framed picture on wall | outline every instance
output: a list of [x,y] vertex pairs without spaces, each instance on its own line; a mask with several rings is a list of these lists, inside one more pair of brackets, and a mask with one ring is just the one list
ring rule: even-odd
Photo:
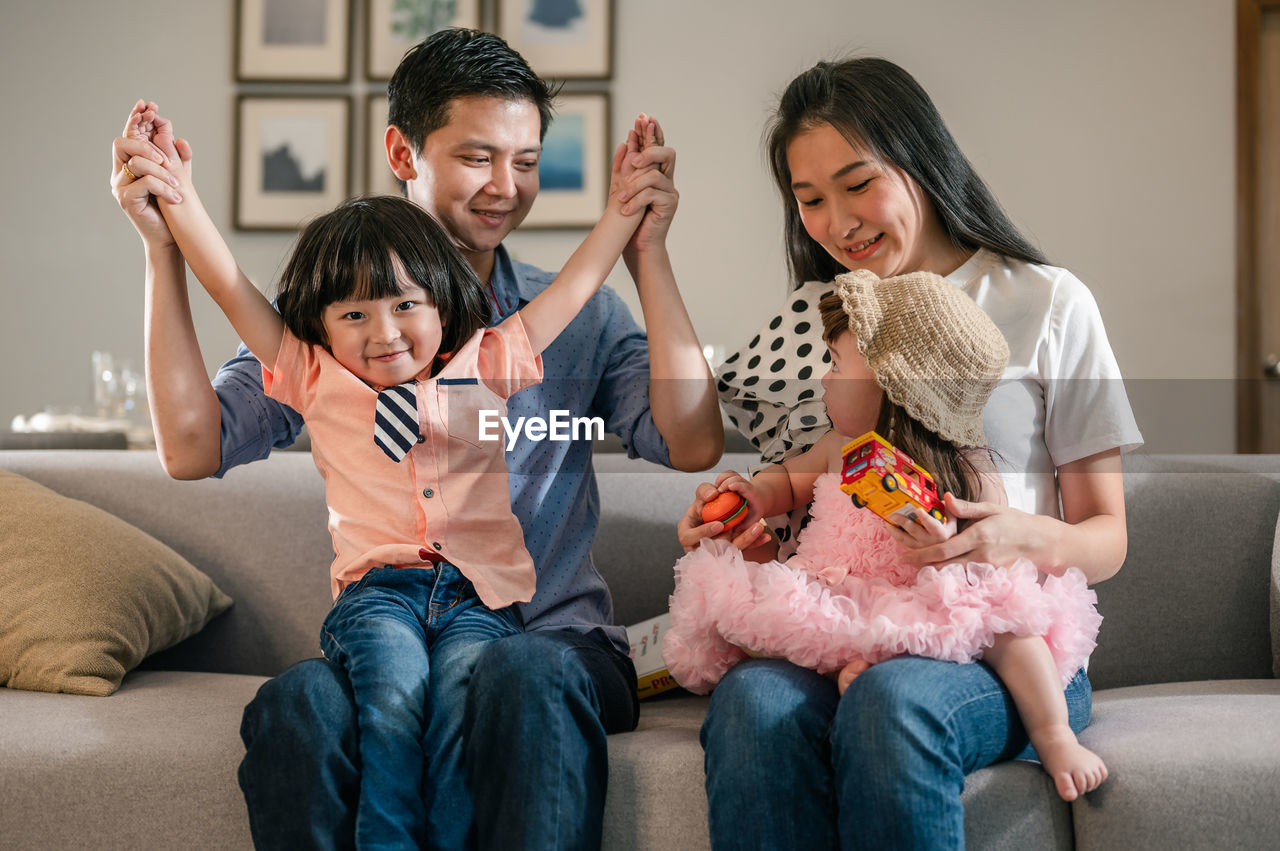
[[390,78],[406,50],[436,31],[452,26],[478,29],[480,25],[480,0],[366,0],[366,76],[373,80],[386,80]]
[[384,194],[397,195],[401,194],[400,185],[388,165],[384,142],[388,111],[388,97],[381,95],[369,96],[366,103],[366,159],[365,190],[366,194]]
[[558,79],[606,79],[612,76],[614,1],[610,0],[497,0],[496,32],[524,57],[541,77]]
[[555,116],[545,137],[539,162],[540,192],[522,227],[537,229],[592,227],[603,211],[606,200],[612,159],[608,136],[610,124],[610,101],[608,92],[577,92],[558,95]]
[[351,0],[237,0],[235,69],[237,81],[310,82],[332,82],[349,80],[351,67]]
[[241,95],[237,101],[234,191],[234,227],[243,230],[295,230],[307,220],[336,206],[351,195],[350,115],[351,99],[345,96],[269,96]]

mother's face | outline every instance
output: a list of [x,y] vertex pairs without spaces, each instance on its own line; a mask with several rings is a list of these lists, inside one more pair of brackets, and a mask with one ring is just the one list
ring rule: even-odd
[[944,233],[931,202],[916,182],[900,169],[854,147],[832,125],[824,124],[794,136],[786,149],[792,191],[806,233],[848,270],[866,269],[883,278],[915,271],[928,271],[946,276],[964,261]]

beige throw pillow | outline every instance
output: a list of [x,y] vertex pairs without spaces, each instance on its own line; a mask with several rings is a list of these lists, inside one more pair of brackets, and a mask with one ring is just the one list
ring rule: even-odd
[[105,696],[117,690],[124,675],[148,655],[171,646],[201,630],[214,617],[229,608],[232,602],[211,580],[166,545],[128,523],[85,502],[66,498],[20,475],[0,469],[0,684],[19,689]]

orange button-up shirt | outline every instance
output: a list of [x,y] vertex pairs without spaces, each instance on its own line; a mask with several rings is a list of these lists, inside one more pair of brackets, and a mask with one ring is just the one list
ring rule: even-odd
[[400,463],[391,459],[374,443],[373,428],[378,391],[341,366],[324,348],[303,343],[286,330],[274,371],[262,370],[267,394],[301,413],[311,434],[313,459],[325,480],[330,530],[336,555],[331,570],[333,596],[378,565],[421,566],[441,558],[455,565],[473,584],[481,601],[492,609],[532,599],[536,571],[524,543],[522,529],[511,508],[503,439],[479,440],[479,411],[492,410],[505,417],[508,396],[542,380],[541,357],[534,354],[518,312],[494,327],[480,330],[457,350],[435,376],[419,374],[416,387],[420,432],[424,437]]

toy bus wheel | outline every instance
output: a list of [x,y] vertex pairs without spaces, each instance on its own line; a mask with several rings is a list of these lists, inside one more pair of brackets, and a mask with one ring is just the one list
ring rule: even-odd
[[898,489],[898,483],[896,477],[892,474],[888,474],[883,477],[882,483],[885,490],[892,493]]
[[866,506],[862,499],[855,493],[850,495],[851,500],[854,505],[859,509],[867,507]]
[[945,514],[938,508],[935,507],[929,510],[929,514],[936,520],[941,523],[945,523]]

